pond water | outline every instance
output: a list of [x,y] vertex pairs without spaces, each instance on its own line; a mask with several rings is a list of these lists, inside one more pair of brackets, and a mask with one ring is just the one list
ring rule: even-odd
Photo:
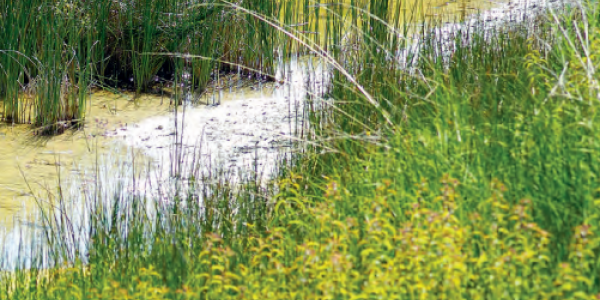
[[0,227],[9,228],[13,222],[25,212],[38,210],[34,196],[44,196],[49,193],[56,194],[57,180],[68,181],[81,172],[79,168],[93,166],[97,154],[106,153],[116,146],[111,136],[112,132],[126,129],[127,124],[131,124],[156,115],[166,114],[169,109],[169,100],[156,96],[146,95],[136,99],[130,94],[115,94],[103,91],[96,91],[91,94],[91,98],[87,121],[83,129],[70,131],[58,136],[50,137],[34,136],[31,126],[2,124],[0,125]]
[[[113,93],[105,91],[93,91],[90,96],[90,103],[84,128],[53,137],[33,136],[30,126],[0,124],[0,241],[3,245],[5,255],[16,252],[24,231],[38,220],[39,200],[63,193],[68,198],[79,193],[88,179],[94,185],[93,171],[100,162],[122,162],[137,157],[154,170],[156,182],[169,181],[175,172],[184,176],[193,169],[177,169],[171,162],[176,161],[205,174],[218,169],[226,172],[232,181],[242,175],[251,175],[262,182],[268,179],[283,157],[294,151],[292,145],[302,130],[306,129],[305,119],[307,94],[318,100],[329,85],[329,70],[318,59],[306,57],[279,63],[277,78],[285,79],[285,83],[266,83],[254,82],[250,84],[238,76],[229,77],[213,84],[202,96],[187,95],[196,105],[182,104],[175,113],[169,97],[157,95],[145,95],[137,97],[129,93]],[[454,1],[433,1],[428,4],[432,10],[450,9],[452,14],[466,10],[487,9],[486,13],[471,20],[507,20],[510,11],[526,11],[533,1],[502,3],[475,0],[462,2]],[[140,185],[125,187],[132,193],[144,191],[160,196],[160,190],[147,191]],[[77,188],[58,190],[59,179],[62,186],[72,186]],[[449,31],[456,30],[454,24],[442,27]],[[113,180],[121,180],[114,174],[110,174]]]
[[[0,139],[0,168],[7,171],[0,175],[0,197],[5,256],[13,258],[20,241],[30,238],[26,231],[41,226],[38,200],[52,198],[58,202],[58,180],[60,179],[61,195],[68,201],[92,198],[87,186],[101,186],[103,194],[120,193],[142,194],[157,199],[171,200],[174,196],[167,190],[175,186],[172,181],[190,176],[209,177],[211,173],[222,172],[231,184],[244,177],[265,183],[275,169],[282,156],[289,155],[298,132],[304,128],[305,101],[309,95],[318,102],[329,81],[329,74],[317,58],[304,57],[278,64],[277,78],[285,78],[285,83],[248,81],[236,76],[228,76],[212,85],[203,95],[186,94],[187,101],[175,111],[168,97],[146,95],[136,99],[132,94],[116,95],[98,90],[90,95],[92,105],[84,129],[53,137],[34,137],[26,126],[6,127]],[[69,214],[85,214],[85,209],[75,204],[68,209]],[[133,161],[138,165],[135,176],[131,175]],[[42,202],[45,208],[50,203]]]

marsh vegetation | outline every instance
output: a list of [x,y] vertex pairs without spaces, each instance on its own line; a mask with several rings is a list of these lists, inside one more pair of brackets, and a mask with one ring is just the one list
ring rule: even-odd
[[[378,0],[320,1],[143,1],[3,1],[0,23],[6,32],[0,39],[0,85],[6,122],[25,122],[57,132],[57,122],[82,122],[90,88],[128,88],[139,94],[172,84],[174,96],[194,103],[194,92],[223,89],[222,75],[249,76],[258,81],[276,80],[274,85],[285,84],[286,72],[276,74],[277,61],[308,55],[322,63],[330,81],[303,95],[301,130],[288,131],[295,138],[270,178],[257,180],[257,171],[241,174],[233,181],[225,169],[201,167],[191,150],[189,160],[181,159],[181,140],[175,140],[169,181],[149,181],[144,164],[130,157],[113,158],[112,169],[98,159],[94,173],[95,183],[84,189],[76,183],[41,206],[40,229],[32,234],[24,262],[1,274],[0,299],[486,299],[594,299],[600,295],[600,209],[598,171],[600,164],[600,129],[598,124],[600,29],[600,8],[596,2],[506,2],[500,12],[481,3],[479,14],[467,1],[439,18],[440,4]],[[161,194],[130,192],[142,182],[162,185]],[[35,81],[37,88],[28,99],[22,91]],[[32,101],[30,115],[23,114],[26,101]],[[110,184],[117,173],[125,180]],[[184,124],[175,111],[176,127]],[[182,83],[192,96],[183,96]]]

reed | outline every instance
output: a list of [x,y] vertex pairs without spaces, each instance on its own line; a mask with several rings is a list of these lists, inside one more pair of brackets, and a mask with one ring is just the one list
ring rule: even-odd
[[[31,0],[17,2],[5,0],[1,2],[0,22],[3,29],[0,43],[2,74],[0,93],[4,106],[3,118],[6,122],[30,123],[39,128],[41,133],[61,132],[62,126],[78,125],[85,117],[86,95],[91,87],[109,86],[131,88],[139,93],[146,92],[160,81],[175,82],[177,75],[192,74],[191,87],[202,90],[211,78],[217,77],[219,71],[229,71],[231,65],[244,65],[260,73],[273,75],[273,49],[277,47],[274,29],[254,19],[238,15],[234,9],[214,0],[185,2],[170,0],[153,1],[141,0],[122,2],[107,0],[80,1],[60,0],[47,1]],[[267,15],[276,15],[276,3],[271,1],[242,3],[251,9]],[[25,88],[36,92],[32,111],[28,107],[23,92]],[[186,57],[184,64],[176,62]],[[78,88],[64,89],[64,85]],[[222,65],[216,61],[229,62]]]

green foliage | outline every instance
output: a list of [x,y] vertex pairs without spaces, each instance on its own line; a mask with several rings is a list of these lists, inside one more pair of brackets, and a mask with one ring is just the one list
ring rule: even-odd
[[[414,65],[392,60],[389,55],[406,44],[379,23],[386,18],[399,29],[400,15],[390,15],[386,1],[369,1],[369,9],[352,11],[351,28],[364,30],[350,37],[356,48],[343,49],[340,22],[328,16],[326,30],[332,40],[300,36],[292,42],[327,50],[338,62],[330,95],[336,101],[334,109],[313,110],[310,116],[315,142],[277,182],[277,194],[256,195],[257,187],[250,183],[233,192],[226,185],[216,184],[200,199],[191,194],[162,205],[133,197],[124,206],[115,198],[112,211],[95,207],[89,230],[92,234],[87,262],[65,258],[66,266],[3,273],[0,299],[454,299],[595,299],[600,297],[600,185],[597,177],[599,164],[598,73],[600,43],[599,11],[595,3],[557,15],[543,16],[507,31],[479,28],[472,32],[459,32],[452,55],[440,56],[440,38],[423,28],[418,55],[407,57]],[[249,16],[246,23],[257,25],[242,32],[259,37],[255,49],[272,46],[267,28]],[[248,9],[283,12],[288,20],[297,20],[286,7],[271,7],[267,2],[256,1]],[[56,231],[51,239],[55,257],[69,251],[60,245],[61,233]],[[264,23],[279,19],[258,15]],[[322,15],[318,6],[314,8],[315,17]],[[153,65],[136,57],[141,65]],[[149,202],[156,206],[149,214]],[[355,53],[355,60],[345,59]]]
[[[507,187],[495,180],[490,187],[491,197],[480,202],[482,209],[464,218],[459,217],[459,204],[464,201],[459,180],[446,176],[439,181],[440,190],[431,190],[428,181],[420,182],[412,194],[396,190],[392,180],[383,179],[365,187],[362,183],[340,186],[337,179],[330,178],[317,204],[303,196],[291,202],[281,194],[270,230],[257,232],[251,223],[249,235],[226,237],[206,232],[194,237],[193,247],[185,247],[190,232],[181,226],[169,237],[175,237],[174,245],[157,239],[153,244],[151,253],[140,248],[140,244],[113,239],[114,246],[106,241],[94,247],[117,247],[104,253],[93,252],[88,265],[79,264],[69,267],[20,273],[9,278],[16,281],[6,294],[10,298],[31,293],[29,282],[37,280],[33,287],[40,299],[252,299],[352,299],[375,298],[398,299],[503,299],[526,298],[561,299],[568,298],[593,299],[598,292],[598,259],[595,254],[600,248],[600,239],[597,235],[598,217],[594,216],[572,234],[570,245],[573,251],[568,260],[559,264],[552,264],[553,255],[548,232],[535,223],[532,216],[532,202],[526,199],[514,204],[506,197]],[[300,194],[295,183],[302,179],[296,177],[288,181],[286,194]],[[352,194],[348,189],[360,185],[365,194]],[[370,180],[378,177],[373,171],[364,176]],[[134,259],[129,259],[117,253],[129,255]],[[179,224],[174,218],[170,225]]]
[[[321,174],[335,174],[352,181],[359,181],[362,174],[350,172],[353,157],[360,157],[377,145],[385,147],[392,163],[364,167],[375,168],[399,184],[399,190],[407,190],[424,178],[438,178],[446,173],[460,179],[467,188],[465,196],[468,200],[460,206],[467,213],[474,211],[489,194],[488,187],[495,177],[508,187],[511,199],[529,198],[533,200],[535,221],[551,234],[556,256],[563,260],[568,252],[566,244],[574,228],[584,222],[600,187],[597,178],[598,154],[598,75],[593,66],[598,64],[592,48],[599,36],[596,21],[580,22],[575,20],[597,20],[596,3],[584,11],[572,10],[554,20],[541,16],[535,20],[535,32],[525,26],[495,33],[493,28],[475,28],[473,32],[457,32],[456,50],[447,57],[439,56],[436,34],[425,36],[414,68],[409,70],[381,71],[372,84],[370,78],[360,80],[370,94],[376,96],[380,105],[376,107],[367,99],[357,96],[356,91],[345,87],[349,82],[339,79],[344,83],[334,88],[332,98],[343,100],[332,113],[335,121],[325,125],[317,118],[312,122],[321,126],[314,129],[324,136],[335,135],[334,142],[325,146],[339,151],[318,157],[321,164],[306,164],[302,171],[310,181],[319,181]],[[577,32],[588,32],[587,41],[579,38]],[[477,33],[486,30],[490,38],[485,40]],[[385,120],[386,114],[394,124],[390,126]],[[461,36],[472,37],[465,42]],[[365,73],[358,68],[358,76]]]

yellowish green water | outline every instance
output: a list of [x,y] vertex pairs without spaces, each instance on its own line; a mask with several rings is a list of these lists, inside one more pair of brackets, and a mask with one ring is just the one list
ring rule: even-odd
[[[28,219],[30,213],[39,211],[39,199],[58,198],[58,181],[65,187],[69,180],[89,180],[81,176],[84,169],[91,172],[101,156],[110,153],[115,159],[129,154],[125,148],[129,146],[138,146],[144,149],[158,147],[166,151],[168,160],[168,144],[173,141],[169,138],[173,129],[168,117],[174,109],[168,96],[146,95],[136,97],[132,94],[115,94],[103,91],[92,92],[84,128],[77,130],[70,130],[58,136],[45,137],[35,136],[31,126],[0,124],[0,229],[10,230],[17,219]],[[265,84],[262,89],[247,86],[226,91],[219,92],[210,87],[205,95],[198,99],[200,104],[210,104],[217,101],[222,104],[242,99],[263,99],[263,92],[274,89],[272,84]],[[206,122],[197,122],[186,126],[189,135],[200,133]],[[215,111],[204,105],[198,107],[202,114],[211,120]],[[234,103],[235,107],[247,107],[247,103]],[[227,130],[220,134],[226,137],[234,133]],[[136,140],[144,141],[142,146],[130,142]],[[264,117],[262,110],[255,112],[256,116]],[[42,203],[46,208],[48,203]]]
[[111,137],[118,131],[127,130],[128,125],[153,116],[167,113],[169,109],[169,99],[158,96],[145,95],[136,99],[132,94],[117,94],[101,91],[92,93],[86,123],[82,130],[70,130],[61,135],[50,137],[35,136],[30,125],[18,125],[0,124],[0,226],[10,227],[15,217],[20,213],[37,210],[37,204],[33,196],[51,193],[57,195],[57,179],[66,180],[81,171],[80,167],[93,166],[98,154],[102,154],[115,147]]
[[[347,32],[358,32],[369,29],[363,28],[363,21],[369,17],[369,7],[371,0],[322,0],[320,1],[308,1],[312,4],[305,8],[305,1],[295,1],[287,2],[280,20],[288,26],[291,19],[296,21],[287,29],[307,40],[311,40],[323,45],[327,39],[331,39],[333,33],[326,30],[335,30],[342,26],[340,32],[348,37]],[[486,0],[399,0],[391,2],[387,15],[383,21],[389,25],[396,28],[400,33],[412,33],[417,28],[410,28],[411,24],[421,24],[425,22],[440,24],[446,22],[459,22],[471,15],[488,10],[500,4],[506,3],[510,0],[500,0],[494,1]],[[318,21],[316,16],[318,8]],[[291,47],[295,48],[294,42]],[[359,9],[350,9],[354,7]]]

